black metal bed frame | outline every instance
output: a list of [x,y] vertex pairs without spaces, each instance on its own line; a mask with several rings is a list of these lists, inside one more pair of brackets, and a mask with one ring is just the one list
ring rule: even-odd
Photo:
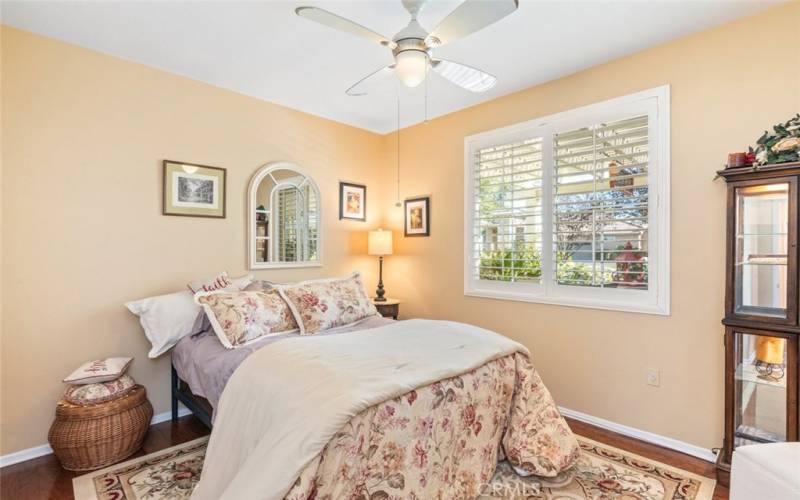
[[[171,419],[172,423],[176,423],[178,419],[178,401],[182,403],[205,425],[210,429],[212,428],[211,415],[198,401],[199,396],[194,395],[188,387],[188,384],[180,379],[173,365],[171,365]],[[182,382],[185,388],[181,387]]]

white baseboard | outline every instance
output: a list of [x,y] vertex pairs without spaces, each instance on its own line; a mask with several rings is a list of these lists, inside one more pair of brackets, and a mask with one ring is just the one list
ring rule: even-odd
[[675,439],[642,430],[607,420],[563,407],[558,407],[563,416],[567,417],[633,438],[684,453],[713,463],[716,459],[716,455],[711,450]]
[[49,444],[45,444],[5,455],[0,456],[0,468],[29,460],[53,453],[53,451]]
[[[22,450],[12,453],[0,456],[0,468],[33,459],[53,453],[52,447],[48,444],[42,445]],[[171,419],[171,411],[167,411],[153,416],[151,420],[151,425],[161,423]],[[190,410],[182,406],[177,414],[181,417],[191,414]]]
[[[690,455],[713,463],[716,458],[715,454],[710,450],[688,443],[624,425],[563,407],[558,408],[564,416],[608,430]],[[52,453],[52,448],[46,444],[0,456],[0,468],[47,455]],[[172,417],[169,411],[152,416],[151,425],[167,421]],[[179,411],[179,418],[192,413],[187,408],[181,407]]]

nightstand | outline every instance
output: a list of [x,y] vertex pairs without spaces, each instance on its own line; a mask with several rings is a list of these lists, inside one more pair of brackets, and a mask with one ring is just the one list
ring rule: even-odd
[[384,317],[389,317],[397,320],[399,313],[399,307],[400,301],[396,299],[388,298],[384,301],[377,302],[373,297],[372,302],[375,306],[380,314]]

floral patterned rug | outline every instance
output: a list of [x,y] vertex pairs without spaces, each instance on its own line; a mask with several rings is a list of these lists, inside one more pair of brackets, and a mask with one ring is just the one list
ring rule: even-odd
[[[506,461],[500,463],[491,482],[483,487],[481,499],[572,500],[586,499],[607,500],[711,500],[716,481],[579,436],[583,454],[576,467],[559,477],[546,479],[534,477],[523,478],[517,475]],[[75,500],[187,500],[200,476],[208,437],[204,437],[75,478],[73,482]]]

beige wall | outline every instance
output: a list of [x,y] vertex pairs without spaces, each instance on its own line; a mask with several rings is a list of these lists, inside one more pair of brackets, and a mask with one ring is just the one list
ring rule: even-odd
[[[398,255],[387,259],[385,282],[389,295],[404,298],[403,315],[452,319],[481,325],[515,338],[531,348],[538,368],[560,406],[709,448],[721,445],[723,393],[723,358],[722,339],[725,182],[711,180],[730,152],[744,149],[766,129],[800,111],[800,2],[719,28],[695,35],[401,131],[402,197],[432,194],[431,238],[398,238]],[[667,317],[572,308],[467,297],[463,296],[463,153],[465,136],[665,84],[671,85],[671,164],[672,170],[671,285],[672,315]],[[391,207],[393,199],[386,202],[387,216],[396,228],[402,228],[402,210]],[[646,368],[661,369],[661,388],[645,385]],[[388,164],[393,167],[395,136],[386,136]],[[394,181],[393,170],[387,169],[387,183]]]
[[[402,196],[432,195],[432,237],[396,239],[397,254],[386,261],[387,294],[403,299],[402,315],[455,319],[492,328],[526,343],[533,351],[538,368],[561,406],[707,447],[720,445],[722,416],[721,335],[724,185],[710,180],[728,153],[751,143],[763,129],[800,110],[799,3],[647,51],[402,131]],[[4,27],[2,31],[2,297],[2,403],[0,455],[44,443],[63,377],[83,361],[101,356],[133,354],[132,375],[147,387],[157,412],[168,410],[168,360],[147,360],[147,344],[136,319],[121,306],[127,300],[180,289],[188,280],[226,269],[233,274],[245,272],[245,188],[251,174],[264,162],[281,159],[294,161],[309,169],[322,190],[325,238],[324,268],[255,274],[277,280],[340,274],[359,267],[373,283],[375,262],[364,255],[363,231],[383,220],[399,230],[403,211],[394,207],[394,137],[375,135],[135,64]],[[467,135],[664,84],[672,87],[672,316],[660,317],[463,297],[463,139]],[[228,219],[216,220],[160,216],[161,166],[164,157],[228,168]],[[338,222],[337,196],[339,179],[369,184],[369,222]],[[660,368],[663,386],[655,389],[644,384],[645,368]]]
[[[169,356],[148,360],[148,345],[135,317],[122,306],[125,301],[182,289],[188,281],[226,270],[234,276],[245,272],[245,190],[250,177],[266,161],[291,160],[307,169],[321,188],[324,236],[324,268],[257,272],[258,276],[278,280],[342,274],[360,267],[371,285],[378,265],[363,255],[363,231],[374,226],[381,217],[379,203],[370,204],[367,223],[338,221],[338,180],[367,183],[370,201],[381,199],[382,140],[380,136],[94,52],[4,27],[2,31],[2,133],[3,151],[2,222],[3,240],[2,287],[6,314],[2,316],[2,454],[45,443],[56,400],[64,388],[60,380],[85,360],[114,355],[136,356],[130,374],[147,388],[156,412],[168,411]],[[161,216],[161,160],[166,158],[227,168],[228,217],[224,220]]]

